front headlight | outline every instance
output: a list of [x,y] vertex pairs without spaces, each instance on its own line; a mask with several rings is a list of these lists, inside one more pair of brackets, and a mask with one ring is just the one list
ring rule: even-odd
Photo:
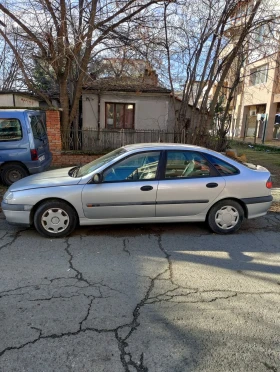
[[3,197],[4,201],[4,202],[8,202],[8,201],[13,199],[14,195],[13,192],[12,192],[8,190],[4,195]]

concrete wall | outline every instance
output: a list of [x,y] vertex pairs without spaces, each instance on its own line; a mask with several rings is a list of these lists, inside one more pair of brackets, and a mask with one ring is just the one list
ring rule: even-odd
[[[103,93],[100,98],[100,128],[105,128],[105,102],[126,103],[131,103],[135,104],[135,129],[172,130],[174,125],[174,113],[173,104],[169,94],[153,94],[135,93],[131,94],[127,93],[119,93],[115,94]],[[98,94],[84,93],[82,101],[83,103],[83,128],[98,128]]]
[[18,107],[39,107],[39,100],[34,99],[24,95],[19,95],[15,94],[15,106]]
[[[83,129],[89,129],[87,128],[96,129],[98,128],[98,95],[96,94],[83,94],[82,97],[82,113]],[[104,120],[105,122],[105,117]]]
[[274,93],[274,103],[280,103],[280,93],[276,93],[275,95]]
[[11,94],[1,94],[0,97],[0,107],[3,106],[1,107],[10,106],[14,106],[13,97],[13,95]]
[[9,93],[5,94],[0,94],[0,107],[10,106],[13,107],[39,107],[39,100],[34,99],[34,98],[27,95],[23,95],[12,93]]

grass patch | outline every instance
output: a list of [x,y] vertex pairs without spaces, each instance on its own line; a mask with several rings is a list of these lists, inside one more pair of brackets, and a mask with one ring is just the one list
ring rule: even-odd
[[273,146],[257,144],[255,145],[249,143],[245,143],[237,141],[230,141],[230,147],[236,150],[239,156],[243,154],[246,156],[248,162],[252,163],[256,165],[260,165],[263,166],[269,170],[272,176],[273,183],[273,187],[280,187],[280,148],[274,147]]
[[255,151],[262,152],[273,153],[280,154],[280,147],[275,146],[271,145],[266,145],[258,144],[260,143],[255,144],[251,142],[246,142],[231,140],[233,141],[229,141],[229,146],[232,148],[237,147],[241,149],[242,147],[245,151],[247,149],[251,149]]
[[276,151],[272,151],[268,146],[262,147],[260,147],[261,145],[250,147],[252,145],[248,144],[242,144],[235,141],[234,141],[230,143],[231,148],[236,150],[239,156],[243,154],[245,154],[248,159],[248,161],[252,162],[257,161],[264,162],[268,162],[272,164],[273,165],[280,167],[280,148]]

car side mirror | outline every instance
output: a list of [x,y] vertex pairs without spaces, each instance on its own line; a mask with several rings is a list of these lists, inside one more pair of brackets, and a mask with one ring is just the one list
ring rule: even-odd
[[102,174],[98,173],[94,175],[93,178],[93,182],[97,184],[102,183],[103,179],[103,178]]

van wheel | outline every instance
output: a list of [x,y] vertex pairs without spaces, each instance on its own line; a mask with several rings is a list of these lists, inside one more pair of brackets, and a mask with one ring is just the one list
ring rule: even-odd
[[78,218],[75,210],[71,206],[66,203],[62,201],[56,200],[48,200],[41,204],[36,211],[34,217],[34,224],[36,229],[42,236],[47,237],[57,238],[64,237],[70,234],[76,227],[78,222]]
[[28,171],[22,166],[18,164],[8,164],[3,166],[1,175],[3,183],[8,186],[9,186],[15,182],[29,175]]
[[221,234],[227,234],[235,232],[239,229],[241,225],[244,218],[244,211],[241,205],[237,202],[233,200],[223,200],[215,204],[211,209],[209,213],[207,218],[209,226],[213,232]]

